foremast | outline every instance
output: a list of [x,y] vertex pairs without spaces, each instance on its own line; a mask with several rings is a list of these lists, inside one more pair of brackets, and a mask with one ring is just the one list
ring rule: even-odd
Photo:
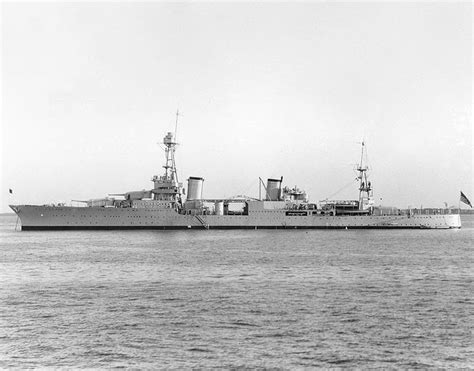
[[357,179],[359,180],[359,210],[368,210],[372,207],[373,203],[372,197],[373,195],[373,191],[371,183],[368,179],[368,175],[367,174],[368,168],[367,164],[364,164],[364,154],[366,154],[365,149],[365,143],[366,142],[362,141],[361,152],[361,158],[357,168],[358,175]]
[[[155,188],[152,191],[154,200],[165,201],[171,201],[178,207],[182,206],[184,191],[183,184],[178,181],[178,175],[176,166],[175,155],[176,147],[178,144],[176,141],[176,128],[174,136],[172,132],[168,132],[163,141],[165,148],[165,164],[163,167],[165,170],[163,176],[154,175],[152,179]],[[176,116],[176,125],[179,113],[177,111]]]

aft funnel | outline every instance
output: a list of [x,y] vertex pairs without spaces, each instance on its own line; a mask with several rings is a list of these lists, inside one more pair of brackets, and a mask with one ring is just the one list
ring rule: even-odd
[[267,179],[267,183],[266,192],[267,192],[266,199],[268,201],[277,201],[281,200],[281,188],[282,178],[280,179]]

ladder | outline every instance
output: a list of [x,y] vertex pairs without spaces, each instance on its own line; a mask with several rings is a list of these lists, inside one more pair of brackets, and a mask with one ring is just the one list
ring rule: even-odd
[[196,218],[205,229],[209,229],[209,226],[205,221],[200,215],[195,215]]

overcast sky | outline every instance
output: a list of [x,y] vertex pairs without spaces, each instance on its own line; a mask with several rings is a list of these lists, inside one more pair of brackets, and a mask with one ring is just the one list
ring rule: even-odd
[[284,184],[304,188],[312,200],[357,198],[357,186],[343,188],[354,180],[354,164],[359,161],[360,141],[365,138],[377,204],[406,207],[457,205],[461,188],[473,200],[472,81],[472,7],[471,3],[334,3],[330,2],[278,3],[135,3],[95,2],[2,3],[2,66],[1,211],[6,212],[8,203],[37,204],[103,197],[110,193],[152,188],[151,175],[162,173],[163,153],[158,145],[167,131],[174,130],[175,109],[182,111],[179,123],[177,162],[180,180],[193,176],[204,176],[204,198],[240,195],[258,196],[258,177],[284,177]]

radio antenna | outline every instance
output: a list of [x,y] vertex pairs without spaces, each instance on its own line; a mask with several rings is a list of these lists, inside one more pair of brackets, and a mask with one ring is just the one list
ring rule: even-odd
[[180,114],[179,115],[179,111],[177,108],[176,114],[175,129],[175,133],[174,138],[175,136],[175,143],[177,140],[177,133],[178,121],[178,117]]

